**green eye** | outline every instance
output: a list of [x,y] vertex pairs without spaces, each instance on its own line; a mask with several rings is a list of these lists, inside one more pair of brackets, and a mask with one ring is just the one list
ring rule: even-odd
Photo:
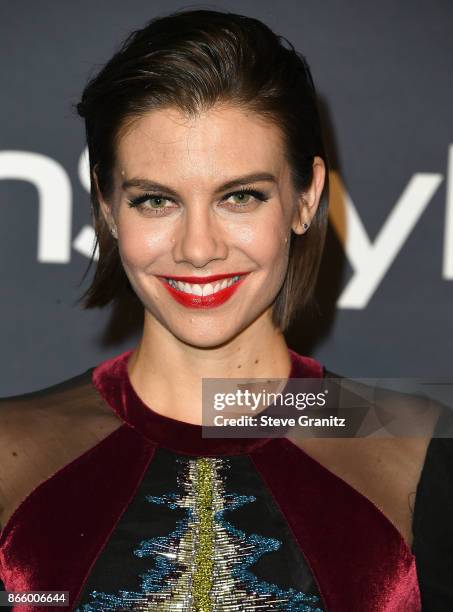
[[257,207],[260,202],[265,202],[270,198],[262,192],[254,189],[241,189],[241,190],[234,192],[225,195],[223,201],[229,205],[230,209],[236,212],[250,212],[253,207]]
[[155,212],[161,214],[161,212],[165,212],[167,208],[171,208],[165,204],[171,200],[169,198],[162,195],[144,194],[132,200],[128,200],[128,204],[130,207],[134,207],[142,211]]
[[148,198],[148,200],[153,206],[153,202],[155,203],[157,208],[161,208],[165,200],[165,199],[161,197],[155,196],[156,197],[152,197]]
[[234,198],[236,198],[236,202],[234,203],[248,203],[251,197],[251,194],[247,193],[238,193],[231,196]]

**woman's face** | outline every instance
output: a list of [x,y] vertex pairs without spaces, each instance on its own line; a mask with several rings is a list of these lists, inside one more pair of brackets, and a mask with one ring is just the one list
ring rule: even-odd
[[[290,179],[290,168],[285,159],[281,133],[277,127],[258,118],[254,113],[226,105],[215,107],[191,120],[175,109],[153,110],[133,123],[122,135],[117,144],[117,158],[114,170],[114,193],[109,203],[100,202],[109,225],[117,228],[119,253],[127,276],[145,308],[145,314],[183,342],[200,347],[211,347],[222,344],[249,327],[262,334],[263,326],[271,325],[271,307],[284,280],[287,267],[291,230],[302,234],[304,222],[309,223],[316,210],[324,179],[324,165],[320,158],[315,159],[313,185],[303,195],[295,192]],[[224,276],[207,283],[205,276]],[[177,277],[193,277],[176,283]]]

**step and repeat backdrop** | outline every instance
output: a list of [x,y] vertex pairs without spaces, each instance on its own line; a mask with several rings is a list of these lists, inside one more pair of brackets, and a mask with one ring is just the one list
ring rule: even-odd
[[77,302],[92,277],[93,267],[85,275],[94,238],[90,220],[89,184],[83,122],[73,109],[89,77],[103,65],[131,31],[141,27],[152,17],[185,8],[222,9],[257,17],[290,40],[307,57],[318,91],[330,161],[331,189],[328,238],[316,293],[317,311],[299,318],[286,334],[289,345],[322,361],[330,370],[353,377],[450,377],[452,370],[453,294],[453,3],[443,0],[421,1],[281,0],[211,2],[207,4],[136,0],[125,3],[117,0],[67,2],[18,0],[0,3],[0,123],[0,174],[1,360],[0,397],[23,393],[65,380],[138,343],[141,315],[127,308],[84,311]]

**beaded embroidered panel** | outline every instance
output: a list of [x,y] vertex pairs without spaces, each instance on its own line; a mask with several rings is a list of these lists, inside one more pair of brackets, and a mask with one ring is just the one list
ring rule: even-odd
[[208,457],[179,455],[163,448],[158,448],[134,496],[99,555],[81,592],[75,612],[134,611],[252,612],[259,611],[322,612],[325,608],[310,570],[282,515],[247,455]]

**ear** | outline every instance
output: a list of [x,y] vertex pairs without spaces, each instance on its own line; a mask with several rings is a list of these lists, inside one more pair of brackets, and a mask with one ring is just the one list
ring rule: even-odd
[[101,212],[107,225],[111,230],[116,229],[116,225],[113,214],[112,210],[113,206],[105,201],[100,190],[99,185],[97,174],[97,163],[93,168],[92,175],[98,201],[100,206]]
[[315,214],[319,204],[325,181],[326,169],[323,159],[319,156],[315,156],[313,162],[313,176],[311,184],[308,189],[299,195],[291,229],[298,234],[302,234],[306,232]]

